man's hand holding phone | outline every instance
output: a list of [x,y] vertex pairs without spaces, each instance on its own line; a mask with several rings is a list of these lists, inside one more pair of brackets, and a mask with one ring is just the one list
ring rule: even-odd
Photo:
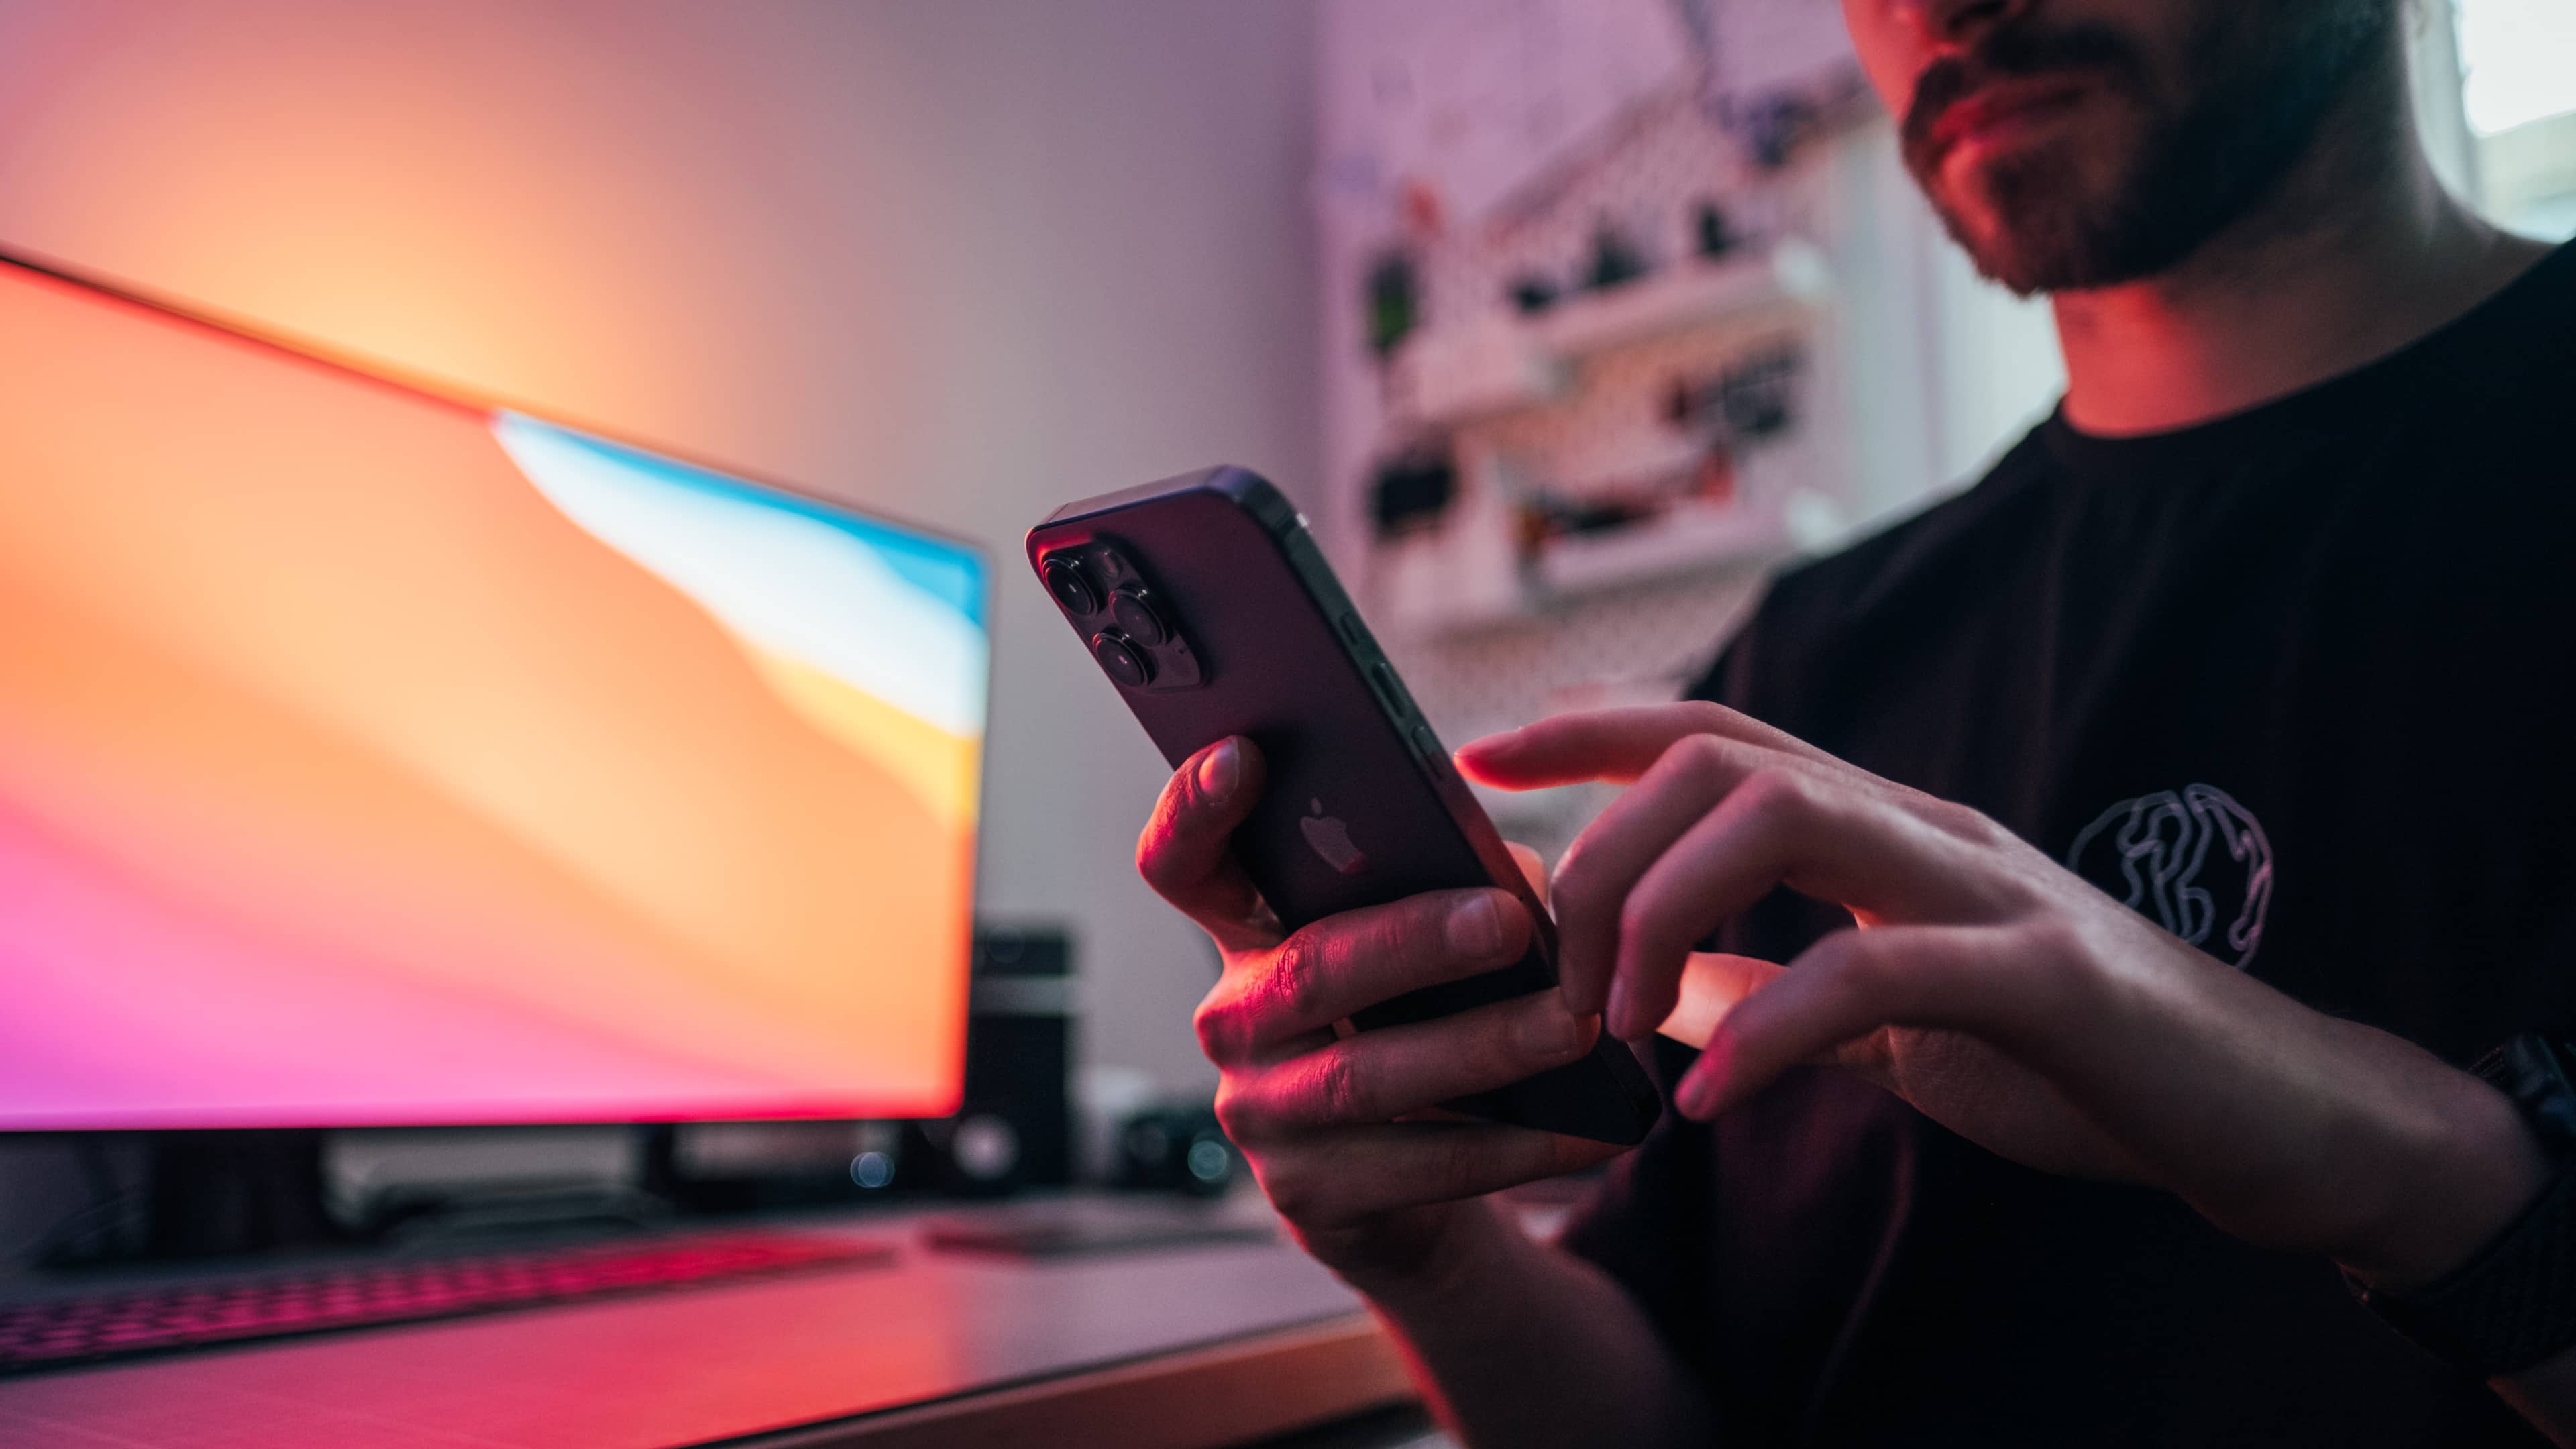
[[1234,860],[1228,842],[1262,792],[1263,761],[1248,740],[1220,740],[1184,762],[1169,780],[1138,843],[1138,867],[1150,886],[1209,933],[1223,956],[1223,974],[1195,1014],[1202,1047],[1222,1073],[1216,1111],[1272,1201],[1312,1254],[1373,1297],[1399,1294],[1439,1281],[1473,1233],[1458,1231],[1483,1211],[1467,1200],[1527,1181],[1558,1175],[1617,1155],[1618,1147],[1496,1123],[1446,1119],[1437,1103],[1504,1085],[1582,1057],[1598,1034],[1598,1017],[1574,1015],[1552,990],[1430,1021],[1342,1036],[1335,1025],[1357,1012],[1420,987],[1495,970],[1522,956],[1533,924],[1517,899],[1497,888],[1437,892],[1326,918],[1286,935]]

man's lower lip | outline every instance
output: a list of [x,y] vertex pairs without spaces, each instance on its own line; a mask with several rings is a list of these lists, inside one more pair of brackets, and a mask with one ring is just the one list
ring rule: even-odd
[[2073,108],[2081,98],[2079,94],[2070,93],[2045,98],[2022,104],[1959,129],[1944,138],[1944,159],[1964,151],[1993,146],[2056,120]]

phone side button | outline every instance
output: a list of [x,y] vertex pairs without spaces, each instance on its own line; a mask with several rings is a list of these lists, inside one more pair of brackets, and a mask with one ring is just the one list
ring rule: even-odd
[[1448,756],[1427,724],[1416,724],[1410,733],[1411,742],[1416,752],[1427,766],[1436,774],[1445,774],[1449,768]]
[[1409,698],[1391,666],[1382,659],[1371,665],[1369,672],[1374,687],[1390,710],[1399,720],[1412,713]]

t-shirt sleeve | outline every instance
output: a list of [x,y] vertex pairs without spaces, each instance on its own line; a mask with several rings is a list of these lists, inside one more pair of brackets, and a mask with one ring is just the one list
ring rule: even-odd
[[1721,650],[1705,671],[1684,691],[1683,698],[1723,703],[1742,709],[1744,663],[1752,648],[1751,642],[1740,632],[1737,637]]

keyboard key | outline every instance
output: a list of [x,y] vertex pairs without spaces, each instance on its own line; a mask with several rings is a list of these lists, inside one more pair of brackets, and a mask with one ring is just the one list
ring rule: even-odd
[[219,1342],[230,1343],[335,1328],[385,1324],[680,1287],[718,1280],[885,1261],[894,1251],[883,1244],[776,1233],[742,1233],[684,1242],[597,1244],[548,1252],[524,1252],[333,1270],[150,1293],[124,1293],[0,1308],[0,1374]]

